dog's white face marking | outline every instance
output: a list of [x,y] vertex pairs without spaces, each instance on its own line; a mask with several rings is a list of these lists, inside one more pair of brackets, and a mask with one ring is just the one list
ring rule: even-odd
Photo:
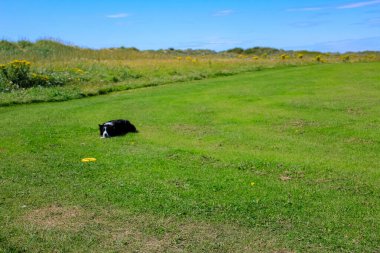
[[115,124],[112,122],[107,122],[103,124],[103,128],[104,130],[101,138],[105,138],[109,137],[109,135],[107,131],[107,126],[112,126]]
[[107,132],[107,127],[104,127],[104,131],[102,137],[103,138],[105,138],[109,136]]
[[109,135],[107,131],[107,126],[111,126],[115,125],[111,122],[106,122],[108,123],[104,123],[103,127],[104,125],[104,131],[101,138],[105,138],[110,136]]

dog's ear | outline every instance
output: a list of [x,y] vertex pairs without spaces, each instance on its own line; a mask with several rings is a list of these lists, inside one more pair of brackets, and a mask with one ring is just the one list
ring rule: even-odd
[[104,125],[99,124],[99,128],[100,128]]

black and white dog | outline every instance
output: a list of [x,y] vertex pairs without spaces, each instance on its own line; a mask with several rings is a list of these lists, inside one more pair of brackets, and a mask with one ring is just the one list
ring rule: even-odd
[[127,120],[124,120],[120,119],[118,120],[112,120],[99,125],[100,134],[101,138],[105,138],[117,136],[124,135],[130,132],[136,133],[138,132],[135,126],[132,124]]

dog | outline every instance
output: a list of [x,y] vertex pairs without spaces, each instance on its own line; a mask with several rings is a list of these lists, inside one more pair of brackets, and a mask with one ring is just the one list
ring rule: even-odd
[[135,126],[132,124],[127,120],[120,119],[118,120],[112,120],[99,125],[100,134],[101,138],[107,138],[111,137],[124,135],[131,132],[133,133],[137,133],[138,132]]

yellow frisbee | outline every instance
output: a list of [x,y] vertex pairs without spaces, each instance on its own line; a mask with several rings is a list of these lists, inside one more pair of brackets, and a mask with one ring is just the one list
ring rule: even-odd
[[83,162],[95,162],[96,160],[96,158],[84,158],[80,160]]

